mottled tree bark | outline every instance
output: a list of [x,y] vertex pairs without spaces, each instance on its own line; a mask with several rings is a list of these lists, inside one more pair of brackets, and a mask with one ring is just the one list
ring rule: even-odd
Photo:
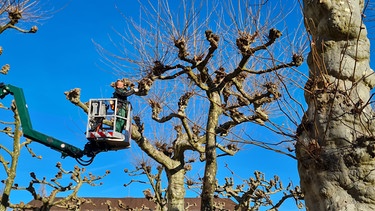
[[[156,150],[149,141],[142,136],[137,129],[132,129],[132,139],[137,143],[139,147],[151,157],[159,163],[164,166],[168,181],[167,198],[168,201],[167,206],[168,210],[173,211],[181,210],[185,210],[184,205],[185,190],[184,185],[184,179],[186,172],[184,168],[184,161],[183,150],[181,153],[177,153],[173,159],[163,154],[163,152]],[[133,126],[136,128],[138,126]]]
[[375,83],[373,71],[369,65],[369,41],[367,37],[367,31],[362,21],[363,0],[304,0],[305,25],[311,36],[311,51],[308,56],[309,74],[309,80],[306,85],[305,96],[308,108],[303,120],[297,132],[299,138],[296,148],[301,185],[305,195],[305,202],[308,210],[375,210],[375,146],[373,112],[369,104],[370,98],[370,92]]
[[169,185],[168,186],[167,194],[168,206],[168,210],[171,211],[176,211],[185,210],[184,201],[185,195],[184,178],[186,173],[183,166],[180,166],[176,169],[170,170],[166,170]]
[[211,98],[211,103],[210,108],[208,113],[206,142],[206,161],[201,198],[201,211],[208,211],[213,210],[214,200],[213,202],[216,185],[217,163],[216,156],[216,131],[215,131],[218,126],[219,122],[219,117],[222,113],[222,110],[219,105],[221,105],[220,95],[215,92],[207,95]]

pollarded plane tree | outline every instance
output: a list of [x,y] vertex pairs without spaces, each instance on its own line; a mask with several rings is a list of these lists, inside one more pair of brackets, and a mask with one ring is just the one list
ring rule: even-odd
[[[119,56],[98,45],[98,50],[113,67],[123,75],[128,75],[139,90],[135,95],[146,96],[151,110],[151,119],[158,123],[169,124],[169,128],[174,128],[175,134],[172,142],[159,143],[146,136],[145,130],[151,126],[148,120],[145,126],[140,115],[135,117],[132,132],[132,138],[147,155],[164,167],[168,179],[167,198],[168,210],[184,210],[184,178],[186,171],[186,151],[195,151],[199,156],[199,160],[206,162],[201,195],[202,199],[202,210],[213,210],[213,199],[216,188],[217,157],[224,155],[234,155],[239,149],[235,141],[241,138],[231,133],[246,123],[261,125],[278,125],[270,120],[268,110],[274,102],[282,97],[282,80],[286,70],[302,65],[303,59],[301,55],[292,51],[280,51],[272,47],[282,43],[280,30],[273,28],[268,20],[277,20],[281,18],[267,17],[262,26],[261,7],[268,4],[253,4],[242,0],[240,5],[233,5],[231,0],[224,4],[213,1],[201,3],[191,2],[175,5],[169,1],[159,1],[155,4],[141,5],[143,12],[139,23],[128,18],[129,27],[125,34],[121,34],[122,41],[130,45],[122,46],[115,42],[113,44],[125,54]],[[66,92],[67,99],[87,111],[87,107],[80,99],[80,88]],[[142,77],[137,79],[131,78],[136,73],[126,72],[118,61],[125,62],[130,69],[136,67]],[[280,61],[279,55],[288,56],[287,62]],[[170,130],[158,132],[171,136]],[[164,94],[154,94],[160,92],[160,87],[164,87]],[[212,8],[208,12],[204,8]]]
[[[16,170],[18,163],[18,158],[20,153],[20,149],[24,146],[30,143],[30,139],[22,143],[21,144],[21,139],[22,133],[20,127],[21,127],[19,118],[18,113],[15,107],[13,106],[10,108],[0,103],[0,109],[4,111],[5,110],[12,110],[14,115],[14,120],[9,122],[1,119],[1,123],[5,127],[0,131],[13,140],[13,149],[8,148],[1,144],[0,149],[6,154],[10,156],[8,157],[4,156],[0,154],[0,161],[3,167],[6,174],[6,178],[2,178],[5,184],[2,193],[0,209],[2,210],[6,208],[9,204],[9,199],[12,188],[16,174]],[[26,30],[20,27],[16,26],[20,21],[29,20],[23,16],[25,11],[29,11],[31,15],[32,13],[29,9],[34,4],[33,1],[22,1],[16,2],[12,1],[2,0],[0,3],[0,34],[2,34],[5,30],[10,29],[16,29],[17,31],[34,33],[38,30],[34,25],[30,30]],[[1,66],[0,74],[6,75],[10,68],[10,64],[5,64]],[[0,45],[0,55],[4,52]]]
[[1,202],[0,206],[0,210],[5,210],[10,204],[10,196],[15,179],[16,175],[17,166],[19,161],[20,151],[22,147],[27,146],[32,140],[27,140],[24,142],[22,142],[22,135],[20,119],[17,110],[14,105],[9,108],[0,103],[1,112],[6,111],[12,110],[15,118],[11,121],[7,121],[3,119],[0,122],[4,128],[0,131],[6,136],[2,136],[3,140],[7,135],[13,142],[8,149],[4,143],[0,144],[1,153],[0,156],[0,162],[2,166],[5,173],[5,178],[1,178],[3,185],[4,183],[4,188],[2,192]]
[[[100,180],[111,172],[107,171],[103,176],[95,176],[90,173],[86,173],[86,169],[75,166],[73,171],[64,170],[61,163],[57,163],[56,167],[58,170],[55,176],[49,180],[44,177],[39,179],[34,172],[30,173],[31,180],[27,186],[21,186],[17,184],[13,185],[12,189],[20,191],[28,191],[34,200],[28,203],[21,202],[17,204],[9,203],[8,207],[17,210],[34,210],[49,211],[52,207],[56,207],[68,210],[79,210],[83,204],[92,203],[90,199],[81,198],[77,196],[78,192],[84,184],[95,186],[101,185]],[[57,197],[62,194],[66,195],[63,197]],[[70,178],[67,181],[66,178]],[[51,190],[49,194],[49,190]]]
[[[234,210],[257,210],[261,209],[274,210],[278,210],[284,202],[284,201],[292,197],[295,201],[297,208],[302,209],[304,206],[302,202],[303,196],[299,187],[299,186],[294,187],[290,181],[285,187],[280,178],[276,175],[272,178],[268,180],[262,172],[256,171],[254,173],[254,177],[250,177],[249,179],[245,179],[239,184],[235,184],[236,180],[232,177],[226,177],[224,185],[218,185],[218,186],[215,192],[219,195],[230,197],[235,200],[237,204]],[[282,197],[281,197],[276,201],[272,199],[272,195],[279,194],[277,193],[282,193]]]
[[165,210],[167,207],[167,199],[166,192],[163,186],[162,181],[164,170],[163,166],[160,165],[156,167],[156,173],[153,172],[152,164],[150,160],[145,160],[145,159],[139,163],[141,164],[135,168],[137,169],[132,170],[126,169],[123,171],[129,176],[133,178],[140,177],[138,176],[146,175],[148,181],[133,179],[123,185],[126,187],[135,183],[146,183],[150,185],[152,189],[148,188],[142,191],[146,199],[155,203],[157,210]]

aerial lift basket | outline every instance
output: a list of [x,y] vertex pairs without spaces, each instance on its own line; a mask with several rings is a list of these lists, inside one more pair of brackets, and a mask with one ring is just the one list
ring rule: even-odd
[[[117,114],[120,104],[116,98],[101,98],[99,99],[90,99],[89,103],[88,118],[86,132],[86,137],[90,142],[94,142],[100,145],[104,145],[110,150],[118,150],[128,148],[130,147],[131,129],[131,124],[132,108],[130,103],[126,103],[125,105],[120,105],[126,107],[126,114],[124,117]],[[115,131],[115,125],[120,121],[125,121],[125,125],[121,131]]]

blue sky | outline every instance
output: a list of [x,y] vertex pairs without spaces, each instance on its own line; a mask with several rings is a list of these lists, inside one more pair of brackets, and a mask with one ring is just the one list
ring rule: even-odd
[[[0,57],[0,66],[8,62],[12,68],[7,76],[0,75],[0,82],[17,86],[23,88],[28,105],[34,129],[82,148],[86,142],[84,134],[87,116],[79,109],[65,99],[64,92],[77,87],[81,88],[82,100],[86,101],[91,98],[110,97],[113,91],[109,84],[122,76],[115,74],[107,67],[100,62],[101,58],[96,51],[93,40],[106,47],[111,47],[109,36],[114,35],[114,29],[121,30],[125,27],[124,20],[116,9],[115,4],[127,11],[128,15],[136,14],[140,9],[129,0],[119,1],[109,0],[104,2],[100,1],[78,0],[80,1],[49,1],[43,7],[55,7],[49,19],[42,20],[37,24],[39,31],[35,34],[22,34],[13,30],[9,30],[0,35],[0,45],[5,50]],[[103,196],[118,197],[143,197],[142,191],[145,186],[135,185],[126,188],[122,185],[133,179],[122,172],[125,168],[134,169],[134,165],[141,154],[133,142],[133,148],[125,150],[99,154],[91,165],[86,167],[86,171],[98,176],[103,174],[108,168],[112,173],[102,180],[103,185],[99,187],[83,186],[78,196],[89,197]],[[255,146],[245,146],[243,151],[234,157],[220,158],[219,169],[219,176],[222,181],[224,176],[229,174],[224,167],[226,163],[236,172],[235,179],[239,181],[249,178],[256,169],[265,173],[267,178],[271,178],[274,174],[278,174],[285,184],[292,180],[294,185],[298,185],[298,176],[296,162],[288,157],[274,153],[270,153]],[[77,164],[75,160],[70,158],[61,159],[59,153],[34,142],[31,146],[36,154],[44,156],[42,160],[34,159],[23,149],[16,180],[22,186],[26,186],[30,180],[29,172],[33,171],[41,177],[52,178],[56,172],[55,164],[60,161],[66,169],[70,170]],[[26,194],[16,194],[13,199],[15,203],[19,200],[26,202],[32,199]],[[130,97],[131,101],[145,100],[138,97]],[[196,166],[201,171],[197,174],[203,175],[203,166]],[[272,136],[261,134],[268,140],[272,141]],[[188,196],[195,197],[194,192],[188,191]]]

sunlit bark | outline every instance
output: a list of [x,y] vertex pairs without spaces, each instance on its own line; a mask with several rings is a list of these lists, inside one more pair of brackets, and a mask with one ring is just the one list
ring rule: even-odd
[[375,174],[373,170],[375,163],[375,153],[373,113],[370,103],[370,91],[375,85],[374,74],[369,65],[369,41],[367,37],[367,31],[362,21],[362,11],[365,3],[361,0],[347,1],[330,1],[304,0],[305,26],[311,35],[311,50],[308,59],[310,78],[306,85],[305,97],[308,104],[308,109],[298,131],[299,141],[296,147],[297,149],[298,164],[302,190],[304,191],[307,210],[375,210]]

